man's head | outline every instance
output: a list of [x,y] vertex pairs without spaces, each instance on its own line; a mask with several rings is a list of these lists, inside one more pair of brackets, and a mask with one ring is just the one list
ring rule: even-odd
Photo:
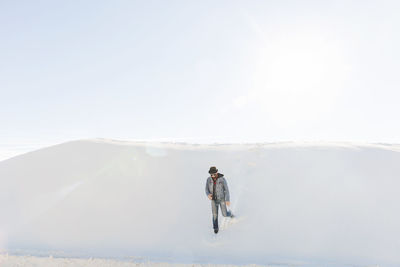
[[213,166],[211,167],[210,168],[209,172],[211,176],[212,177],[217,177],[218,173],[218,169],[214,166]]

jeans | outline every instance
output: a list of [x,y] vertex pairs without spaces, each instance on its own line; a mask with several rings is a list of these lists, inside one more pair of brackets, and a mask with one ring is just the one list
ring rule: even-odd
[[214,229],[218,229],[218,207],[221,206],[222,215],[225,217],[231,217],[231,211],[227,211],[226,205],[225,201],[221,200],[211,200],[212,211],[213,219],[212,217],[213,223],[213,227]]

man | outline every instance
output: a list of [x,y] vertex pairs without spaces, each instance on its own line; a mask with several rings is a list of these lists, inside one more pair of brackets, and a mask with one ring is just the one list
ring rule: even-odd
[[214,234],[218,233],[219,228],[218,227],[218,207],[221,206],[222,215],[225,217],[234,217],[231,211],[227,211],[226,205],[230,207],[230,198],[229,191],[226,180],[223,174],[219,173],[218,174],[218,170],[215,166],[211,166],[209,172],[210,176],[207,179],[205,190],[206,194],[211,201],[212,212],[213,218],[213,222]]

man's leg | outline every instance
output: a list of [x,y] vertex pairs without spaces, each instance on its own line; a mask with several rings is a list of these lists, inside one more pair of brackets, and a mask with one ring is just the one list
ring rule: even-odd
[[211,200],[212,211],[213,219],[212,218],[213,222],[213,227],[214,229],[218,229],[218,202],[214,201],[216,200]]
[[220,202],[222,214],[225,217],[230,217],[232,216],[231,211],[227,211],[227,209],[225,201],[222,201]]

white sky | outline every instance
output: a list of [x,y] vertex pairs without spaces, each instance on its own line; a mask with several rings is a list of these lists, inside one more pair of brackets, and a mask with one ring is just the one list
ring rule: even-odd
[[165,140],[203,143],[214,142],[261,142],[314,140],[400,143],[400,124],[396,121],[399,113],[400,22],[398,1],[82,1],[0,1],[0,160],[22,152],[73,139],[100,137],[118,139]]

